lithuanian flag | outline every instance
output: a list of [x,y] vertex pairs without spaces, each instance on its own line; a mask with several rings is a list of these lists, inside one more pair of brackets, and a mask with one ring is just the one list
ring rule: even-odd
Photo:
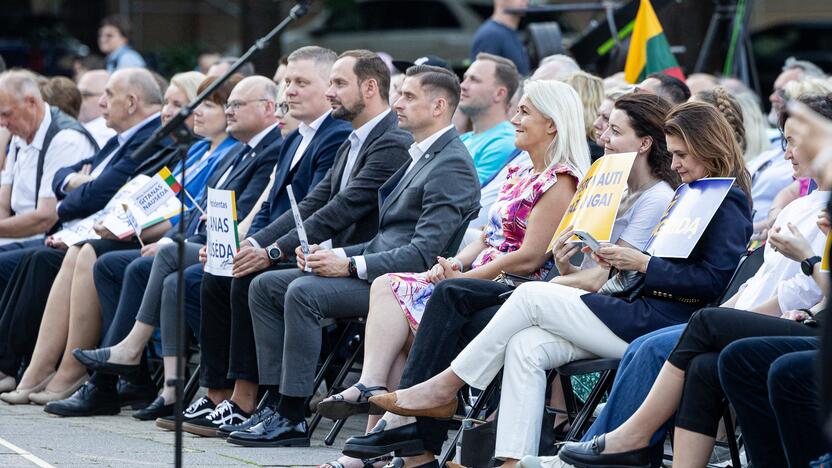
[[649,0],[641,0],[635,21],[625,67],[625,78],[628,83],[639,83],[652,73],[663,73],[684,80],[684,76],[675,58],[672,54],[669,44],[664,34],[663,29]]
[[174,193],[178,194],[182,187],[177,180],[172,174],[170,170],[166,167],[163,167],[158,174],[161,179],[171,188]]

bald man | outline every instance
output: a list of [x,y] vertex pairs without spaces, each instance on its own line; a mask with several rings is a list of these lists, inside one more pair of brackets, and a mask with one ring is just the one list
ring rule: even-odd
[[[52,180],[52,188],[58,201],[57,214],[59,221],[66,224],[86,217],[103,209],[119,188],[138,172],[139,162],[132,159],[133,152],[146,141],[161,124],[160,115],[162,92],[152,75],[144,69],[123,69],[114,73],[109,79],[99,103],[107,125],[118,133],[102,149],[90,157],[57,171]],[[14,249],[0,253],[0,290],[11,289],[10,294],[0,294],[0,391],[6,391],[17,383],[11,377],[16,374],[22,360],[32,352],[47,297],[45,293],[53,283],[66,254],[67,246],[48,237],[45,246]],[[127,244],[112,240],[112,245],[99,246],[95,251],[99,255]],[[172,142],[165,140],[152,149],[151,155]]]
[[103,110],[99,105],[99,101],[104,92],[105,87],[109,77],[109,73],[104,70],[90,70],[82,74],[78,81],[77,86],[82,96],[82,102],[78,119],[96,140],[100,148],[103,147],[109,139],[115,135],[115,130],[106,126],[106,122],[102,115]]
[[52,179],[57,171],[95,153],[98,146],[77,120],[45,103],[38,88],[35,75],[24,71],[11,71],[0,74],[0,126],[6,127],[13,136],[10,143],[5,166],[0,177],[0,244],[11,244],[10,248],[32,240],[37,244],[45,233],[57,223],[56,196],[52,189]]

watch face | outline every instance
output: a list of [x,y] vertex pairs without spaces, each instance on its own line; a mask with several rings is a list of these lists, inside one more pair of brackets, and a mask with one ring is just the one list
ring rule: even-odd
[[267,249],[267,253],[269,257],[272,261],[274,261],[278,260],[280,256],[280,252],[278,248],[277,248],[273,246]]

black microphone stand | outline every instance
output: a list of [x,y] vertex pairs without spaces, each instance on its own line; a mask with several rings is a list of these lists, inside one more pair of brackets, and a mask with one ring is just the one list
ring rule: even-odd
[[308,1],[300,0],[291,10],[288,16],[266,35],[256,41],[227,71],[153,134],[145,143],[136,150],[132,156],[134,160],[143,161],[157,144],[170,135],[174,136],[182,168],[181,183],[182,188],[179,193],[180,207],[179,227],[176,241],[178,246],[177,296],[175,333],[177,338],[176,375],[175,379],[166,381],[164,385],[174,385],[176,398],[174,405],[175,427],[175,467],[182,468],[182,436],[184,380],[186,362],[185,351],[187,339],[185,335],[184,294],[185,202],[185,166],[188,150],[194,136],[185,124],[186,120],[201,103],[224,83],[241,67],[252,59],[254,54],[265,49],[273,38],[280,33],[292,22],[308,13]]

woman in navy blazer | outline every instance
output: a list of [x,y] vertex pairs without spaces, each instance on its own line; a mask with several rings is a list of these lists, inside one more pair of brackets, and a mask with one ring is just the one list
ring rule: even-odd
[[484,330],[462,352],[445,371],[425,382],[406,390],[371,398],[371,402],[390,412],[405,416],[450,417],[456,410],[456,391],[466,384],[483,389],[503,369],[501,416],[498,420],[496,456],[507,459],[518,459],[533,453],[538,444],[539,432],[545,389],[536,383],[545,371],[575,360],[599,356],[609,358],[621,358],[629,341],[645,333],[670,325],[685,322],[696,309],[718,298],[727,285],[751,235],[750,178],[744,167],[742,153],[726,120],[712,105],[701,103],[685,103],[675,108],[668,116],[665,126],[667,146],[673,157],[672,167],[686,184],[705,177],[734,177],[736,181],[687,260],[655,257],[631,248],[604,244],[593,257],[599,264],[644,273],[644,286],[633,300],[594,293],[552,283],[532,282],[522,284],[502,307]]

